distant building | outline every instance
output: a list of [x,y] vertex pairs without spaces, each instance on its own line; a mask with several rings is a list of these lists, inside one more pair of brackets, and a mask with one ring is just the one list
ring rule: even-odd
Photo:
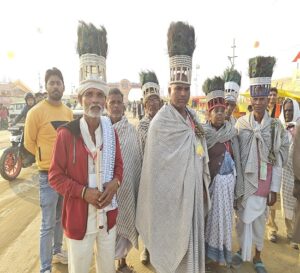
[[122,93],[123,93],[124,97],[124,100],[125,106],[128,102],[128,97],[129,93],[132,88],[141,88],[140,84],[138,83],[132,83],[128,80],[126,79],[124,79],[119,82],[113,83],[108,83],[109,88],[119,88]]
[[24,101],[24,94],[31,91],[24,83],[19,80],[17,80],[17,81],[5,83],[0,83],[0,103],[7,105],[21,101]]

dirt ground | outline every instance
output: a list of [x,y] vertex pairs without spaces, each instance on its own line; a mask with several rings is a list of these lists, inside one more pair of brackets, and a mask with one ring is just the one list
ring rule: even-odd
[[[39,203],[37,168],[35,166],[25,169],[23,169],[17,181],[9,182],[0,177],[0,273],[32,273],[39,272],[39,230],[41,217]],[[299,251],[292,249],[285,238],[285,231],[280,213],[278,213],[279,233],[280,237],[277,245],[266,240],[262,258],[263,258],[269,273],[300,273],[300,268]],[[139,262],[139,251],[134,249],[129,253],[129,261],[134,267],[137,273],[149,273],[154,271],[151,266],[147,267],[143,265]],[[218,269],[209,272],[226,272],[249,273],[255,272],[251,263],[246,263],[238,270],[227,271],[222,269]],[[2,154],[3,148],[9,145],[9,133],[6,131],[0,131],[0,155]],[[58,264],[53,266],[53,273],[68,273],[67,266]],[[235,234],[234,235],[234,244],[233,249],[236,250],[238,246]],[[90,273],[95,273],[95,269],[92,264]]]

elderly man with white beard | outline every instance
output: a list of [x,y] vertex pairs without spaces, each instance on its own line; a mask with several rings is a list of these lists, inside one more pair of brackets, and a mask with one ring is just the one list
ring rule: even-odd
[[93,80],[89,80],[80,86],[78,98],[84,109],[83,117],[68,123],[59,129],[57,138],[54,148],[53,157],[49,173],[49,178],[51,186],[64,197],[63,214],[63,225],[65,234],[68,238],[69,272],[76,273],[88,273],[95,244],[96,248],[95,255],[97,272],[114,273],[115,269],[114,265],[116,230],[115,226],[117,213],[116,193],[122,179],[123,165],[118,137],[112,126],[110,118],[101,116],[103,111],[107,92],[106,86],[99,82]]
[[78,41],[77,48],[80,58],[80,84],[78,88],[78,100],[83,107],[84,111],[83,117],[67,124],[59,129],[54,149],[49,175],[50,184],[57,191],[64,196],[63,213],[63,228],[68,239],[69,273],[88,273],[94,251],[96,269],[96,273],[115,273],[115,266],[114,262],[115,254],[116,226],[117,210],[116,192],[122,180],[123,172],[123,165],[118,137],[109,118],[102,116],[108,91],[106,80],[106,62],[107,48],[106,31],[104,27],[97,28],[80,20],[78,28]]

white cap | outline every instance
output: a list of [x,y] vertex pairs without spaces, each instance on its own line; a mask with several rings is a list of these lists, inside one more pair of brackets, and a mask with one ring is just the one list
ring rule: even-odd
[[86,90],[90,89],[91,88],[95,88],[100,90],[104,92],[105,96],[109,95],[108,94],[108,91],[109,89],[106,83],[103,81],[98,80],[94,79],[87,79],[89,80],[82,81],[79,86],[77,90],[77,92],[78,96],[82,96]]

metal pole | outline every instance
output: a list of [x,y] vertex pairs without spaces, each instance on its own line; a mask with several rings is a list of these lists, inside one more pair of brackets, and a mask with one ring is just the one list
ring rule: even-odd
[[233,49],[233,53],[232,56],[228,56],[228,58],[231,64],[231,68],[233,69],[235,65],[235,58],[239,56],[236,56],[235,54],[235,50],[236,46],[235,43],[235,39],[233,39],[233,45],[230,47]]

